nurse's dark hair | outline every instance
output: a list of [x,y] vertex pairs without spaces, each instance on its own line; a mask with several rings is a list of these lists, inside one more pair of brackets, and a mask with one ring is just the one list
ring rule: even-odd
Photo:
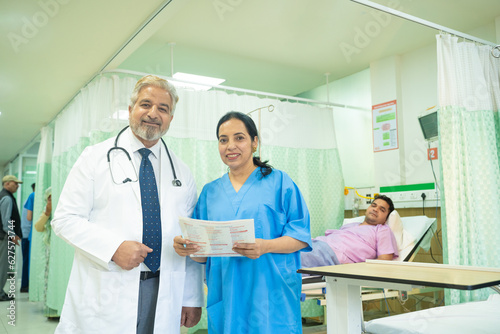
[[374,200],[379,199],[384,200],[389,206],[389,208],[387,218],[388,218],[390,214],[394,211],[394,206],[393,202],[388,196],[382,195],[376,195],[374,198]]
[[[243,122],[244,125],[252,140],[256,137],[260,142],[257,128],[252,118],[245,114],[240,112],[235,111],[231,111],[222,116],[217,125],[216,135],[219,140],[219,130],[221,125],[226,122],[232,119],[237,119]],[[260,168],[261,173],[264,177],[268,175],[272,172],[272,166],[268,164],[268,161],[261,161],[260,157],[254,155],[253,160],[253,164]]]

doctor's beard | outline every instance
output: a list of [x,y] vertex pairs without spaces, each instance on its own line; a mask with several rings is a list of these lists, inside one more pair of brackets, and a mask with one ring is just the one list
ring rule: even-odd
[[146,140],[149,141],[154,141],[159,140],[162,136],[166,134],[168,130],[168,126],[164,131],[161,131],[156,127],[143,124],[142,125],[142,121],[138,122],[134,121],[135,120],[130,120],[130,127],[135,134],[141,138]]

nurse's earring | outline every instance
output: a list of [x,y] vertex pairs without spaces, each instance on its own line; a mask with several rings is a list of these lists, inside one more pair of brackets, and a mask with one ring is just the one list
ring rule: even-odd
[[252,147],[252,154],[256,152],[257,150],[257,148],[256,147]]

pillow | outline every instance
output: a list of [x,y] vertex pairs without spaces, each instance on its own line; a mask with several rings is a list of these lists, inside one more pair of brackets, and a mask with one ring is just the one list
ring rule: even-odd
[[404,227],[400,216],[397,210],[393,210],[389,216],[388,220],[386,223],[391,229],[395,237],[397,243],[398,249],[399,250],[403,249],[404,247],[403,243],[404,239]]
[[344,219],[343,224],[344,225],[352,223],[362,223],[364,220],[365,216],[357,216],[359,217],[350,218],[346,218]]

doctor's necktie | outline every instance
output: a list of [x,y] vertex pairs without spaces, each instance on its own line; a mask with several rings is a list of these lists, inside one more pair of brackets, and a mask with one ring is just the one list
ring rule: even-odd
[[157,186],[153,168],[148,156],[151,152],[149,149],[143,148],[138,150],[142,157],[139,173],[139,179],[141,194],[141,198],[143,217],[143,244],[144,244],[153,249],[153,251],[146,256],[144,262],[153,273],[157,271],[160,265],[161,247],[161,228],[160,207]]

